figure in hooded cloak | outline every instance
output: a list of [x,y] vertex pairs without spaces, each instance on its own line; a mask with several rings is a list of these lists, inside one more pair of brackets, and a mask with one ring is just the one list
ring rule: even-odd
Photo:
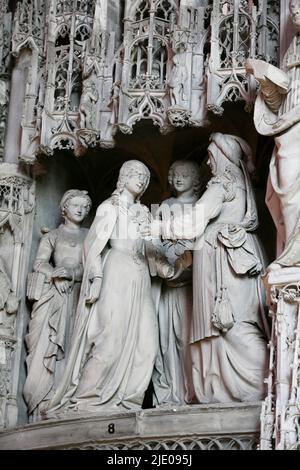
[[191,213],[180,219],[173,219],[170,224],[153,222],[152,227],[152,235],[160,231],[165,239],[180,239],[197,237],[193,260],[193,314],[190,340],[191,344],[193,367],[193,381],[196,395],[199,403],[254,402],[264,398],[264,380],[267,374],[268,358],[266,338],[268,331],[264,308],[263,288],[260,276],[263,268],[263,255],[258,241],[254,233],[258,223],[255,201],[247,168],[243,160],[244,156],[250,158],[251,152],[247,143],[238,137],[217,133],[212,135],[209,150],[209,162],[213,175],[204,194],[194,207]]

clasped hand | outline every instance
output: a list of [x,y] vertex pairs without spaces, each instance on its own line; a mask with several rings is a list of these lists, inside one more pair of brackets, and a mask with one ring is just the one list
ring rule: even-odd
[[72,276],[73,276],[72,270],[62,267],[61,267],[54,269],[54,270],[51,277],[52,277],[55,286],[57,290],[61,295],[66,293],[69,291],[70,285],[69,281],[72,280]]
[[162,224],[160,221],[156,220],[152,220],[151,222],[147,222],[144,224],[140,226],[140,233],[142,237],[146,240],[156,239],[160,237],[162,230]]
[[151,223],[148,221],[140,225],[139,231],[142,238],[146,239],[150,239],[151,237]]

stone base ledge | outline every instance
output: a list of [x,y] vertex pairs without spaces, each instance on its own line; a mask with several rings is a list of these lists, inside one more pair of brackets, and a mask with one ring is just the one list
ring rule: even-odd
[[207,405],[199,405],[187,406],[170,409],[155,409],[132,412],[92,414],[74,418],[43,421],[0,433],[0,450],[62,449],[95,449],[180,448],[184,449],[193,448],[231,448],[242,449],[255,448],[258,442],[260,423],[261,403],[243,404]]

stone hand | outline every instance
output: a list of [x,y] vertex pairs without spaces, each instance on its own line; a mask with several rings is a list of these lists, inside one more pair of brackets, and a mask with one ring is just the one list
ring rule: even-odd
[[72,275],[71,270],[63,267],[55,268],[52,274],[52,278],[54,279],[58,278],[65,279],[72,279]]
[[54,284],[58,292],[62,295],[68,293],[70,287],[68,282],[65,280],[57,278],[54,279]]
[[192,252],[190,251],[185,251],[176,261],[176,268],[179,269],[185,270],[191,267],[193,262]]
[[259,262],[249,271],[249,275],[252,276],[257,276],[262,273],[263,268],[262,264]]
[[175,271],[172,276],[173,277],[169,278],[170,281],[174,281],[178,279],[183,273],[183,272],[192,267],[193,261],[193,256],[191,251],[187,250],[176,260],[175,267]]
[[142,237],[146,240],[150,240],[159,238],[161,233],[161,230],[162,226],[160,221],[154,220],[150,223],[149,222],[140,226],[140,233]]
[[102,279],[100,278],[95,278],[92,283],[90,287],[89,297],[86,299],[86,303],[89,304],[93,304],[99,299],[101,288],[102,283]]
[[139,230],[142,238],[146,239],[151,239],[151,226],[149,222],[147,222],[141,225]]

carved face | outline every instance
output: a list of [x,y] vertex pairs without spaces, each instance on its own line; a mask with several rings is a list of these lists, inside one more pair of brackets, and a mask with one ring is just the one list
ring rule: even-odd
[[173,187],[177,193],[183,193],[192,189],[193,187],[194,180],[193,175],[192,175],[190,170],[183,165],[177,165],[173,171],[172,184]]
[[148,176],[142,167],[136,167],[136,169],[132,171],[128,177],[126,182],[125,184],[125,188],[135,197],[137,197],[144,192],[148,183]]
[[291,17],[294,24],[297,28],[299,31],[300,29],[300,0],[291,0],[289,5]]
[[89,204],[86,198],[78,196],[76,196],[71,199],[65,207],[64,210],[64,217],[73,222],[77,224],[79,224],[84,220],[87,215],[89,211]]

